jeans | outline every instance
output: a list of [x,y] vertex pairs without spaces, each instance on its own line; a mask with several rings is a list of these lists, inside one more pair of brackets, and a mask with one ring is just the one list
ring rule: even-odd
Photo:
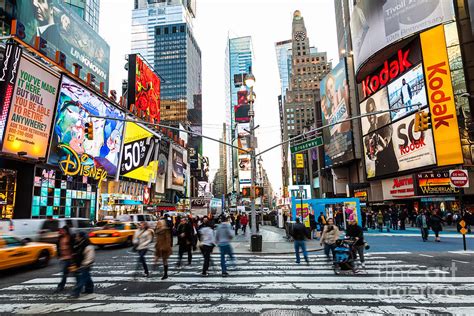
[[243,224],[242,227],[243,234],[245,235],[246,231],[247,224]]
[[329,253],[330,251],[334,260],[335,253],[334,255],[334,251],[336,247],[336,245],[334,244],[330,244],[324,243],[324,253],[328,259],[329,257]]
[[60,291],[64,290],[64,289],[67,279],[69,272],[69,267],[70,267],[72,263],[71,259],[67,259],[65,260],[61,260],[62,272],[62,277],[61,281],[58,285],[58,290]]
[[234,258],[233,250],[230,244],[225,244],[227,245],[219,245],[220,253],[220,261],[221,265],[222,273],[226,273],[227,271],[226,261],[225,256],[228,255],[232,261],[235,261],[235,256]]
[[304,258],[306,262],[309,262],[306,248],[306,244],[305,240],[295,240],[294,243],[294,248],[296,256],[296,263],[300,263],[300,258],[299,249],[301,248]]
[[390,232],[390,229],[391,221],[389,220],[385,222],[387,230],[387,232]]
[[204,258],[203,269],[202,273],[206,273],[208,271],[210,263],[210,259],[214,246],[206,245],[202,245],[201,247],[201,251]]
[[428,239],[429,231],[429,229],[427,228],[421,228],[421,232],[422,238],[424,241]]
[[188,258],[188,264],[191,264],[192,260],[192,246],[190,245],[185,244],[181,244],[179,245],[178,258],[178,265],[181,265],[182,258],[184,253],[187,252]]
[[83,287],[84,287],[85,293],[93,293],[94,286],[90,273],[90,267],[83,267],[76,272],[77,283],[73,290],[73,295],[75,296],[79,296],[81,292]]
[[149,272],[146,261],[145,256],[147,252],[148,249],[140,249],[142,250],[138,250],[139,257],[139,261],[142,265],[144,269],[145,274],[149,275]]

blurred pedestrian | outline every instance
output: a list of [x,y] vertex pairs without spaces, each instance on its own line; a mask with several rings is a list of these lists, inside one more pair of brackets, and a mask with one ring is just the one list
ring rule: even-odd
[[186,218],[181,218],[180,224],[178,226],[177,230],[179,250],[178,253],[178,258],[177,267],[181,267],[182,258],[184,253],[187,253],[188,257],[188,265],[191,265],[192,261],[192,253],[193,233],[193,229],[192,225],[188,222]]
[[249,221],[248,217],[246,213],[245,213],[241,216],[240,221],[240,223],[242,227],[243,234],[245,235],[246,233],[246,229]]
[[390,232],[391,220],[391,209],[388,209],[390,210],[384,212],[383,215],[383,219],[386,226],[387,232]]
[[136,250],[139,256],[138,262],[142,264],[144,271],[144,276],[147,277],[149,276],[149,272],[145,256],[148,250],[148,245],[152,242],[153,238],[153,232],[148,226],[147,222],[140,222],[140,228],[134,233],[133,240],[134,250]]
[[429,230],[429,219],[424,211],[422,211],[418,216],[416,222],[417,222],[417,226],[420,227],[422,240],[425,242],[428,240]]
[[334,259],[334,251],[336,247],[336,242],[339,238],[340,234],[339,228],[335,225],[334,226],[334,221],[331,217],[327,221],[327,225],[325,225],[321,236],[320,243],[324,248],[324,252],[325,254],[327,259],[330,260],[329,253],[330,252],[331,252],[333,261]]
[[166,222],[167,221],[163,219],[158,221],[155,230],[156,241],[155,246],[155,258],[154,262],[155,268],[158,264],[160,257],[163,262],[164,271],[163,275],[161,279],[164,280],[168,278],[168,259],[172,253],[172,248],[170,242],[171,235],[169,232],[170,230]]
[[305,225],[301,223],[301,222],[298,216],[296,219],[296,223],[294,224],[293,229],[292,236],[294,240],[294,247],[296,258],[296,263],[299,264],[300,262],[300,252],[299,254],[300,248],[302,252],[307,265],[309,265],[308,252],[307,254],[306,245],[306,240],[308,237],[308,231],[305,226]]
[[85,294],[92,294],[94,290],[94,285],[90,273],[91,268],[95,260],[95,251],[94,246],[90,244],[89,240],[85,232],[79,232],[75,239],[74,250],[74,259],[76,278],[76,284],[70,296],[70,297],[75,298],[79,297],[83,288]]
[[236,237],[238,235],[238,231],[240,228],[241,223],[240,222],[241,216],[240,214],[236,214],[235,221],[234,220],[235,226],[235,233]]
[[59,230],[58,253],[58,258],[59,258],[62,270],[62,276],[61,280],[56,289],[53,293],[58,293],[64,290],[65,285],[68,277],[70,268],[73,263],[73,249],[75,240],[74,236],[71,235],[69,227],[66,225]]
[[232,247],[230,243],[233,237],[231,226],[229,222],[229,218],[226,218],[222,223],[217,226],[216,235],[216,241],[220,251],[220,257],[222,273],[222,276],[228,276],[227,269],[226,259],[226,255],[229,256],[230,260],[235,263],[235,259]]
[[202,224],[200,230],[199,228],[200,249],[204,259],[202,273],[203,276],[207,276],[210,263],[210,259],[216,242],[213,229],[210,226],[209,221]]
[[442,226],[443,220],[437,211],[433,211],[432,216],[431,216],[429,221],[429,225],[433,231],[435,235],[435,242],[439,242],[441,241],[439,235],[440,231],[444,230],[443,229]]

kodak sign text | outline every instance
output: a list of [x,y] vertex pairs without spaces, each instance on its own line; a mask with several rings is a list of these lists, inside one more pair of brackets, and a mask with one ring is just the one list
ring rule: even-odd
[[459,128],[457,120],[453,91],[443,26],[441,25],[424,32],[420,35],[429,103],[430,107],[432,126],[438,166],[442,166],[463,163],[463,158],[460,141]]

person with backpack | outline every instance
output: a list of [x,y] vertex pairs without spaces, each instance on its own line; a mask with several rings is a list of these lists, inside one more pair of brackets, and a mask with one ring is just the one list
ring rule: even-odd
[[231,261],[235,262],[235,259],[232,247],[230,243],[233,237],[231,223],[230,225],[228,216],[222,223],[217,226],[216,235],[216,241],[220,251],[220,260],[222,272],[222,276],[224,277],[228,276],[227,269],[226,260],[226,256],[230,257]]
[[144,271],[144,276],[149,278],[149,272],[145,257],[148,250],[148,245],[152,242],[153,238],[153,232],[148,226],[147,222],[140,222],[140,228],[135,233],[133,237],[133,241],[134,248],[138,253],[139,257],[138,261],[142,264]]
[[75,239],[74,250],[74,262],[76,277],[76,284],[70,296],[72,298],[79,298],[83,288],[85,294],[92,294],[94,290],[94,285],[90,273],[91,268],[95,260],[95,250],[94,246],[90,244],[89,240],[85,232],[79,232]]

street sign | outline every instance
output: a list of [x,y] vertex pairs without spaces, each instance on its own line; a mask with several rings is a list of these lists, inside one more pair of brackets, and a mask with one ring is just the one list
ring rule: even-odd
[[465,228],[461,228],[460,231],[461,234],[463,235],[467,234],[468,230]]
[[303,154],[297,154],[295,155],[296,161],[296,168],[304,168],[304,158]]
[[460,227],[464,228],[466,226],[466,222],[463,220],[462,219],[459,223]]
[[455,170],[450,170],[449,172],[451,187],[462,188],[467,188],[469,187],[469,183],[468,170],[457,169]]
[[303,143],[295,145],[290,147],[290,150],[292,154],[302,151],[306,150],[323,145],[323,140],[321,136],[318,136],[318,137],[309,141],[307,141]]

